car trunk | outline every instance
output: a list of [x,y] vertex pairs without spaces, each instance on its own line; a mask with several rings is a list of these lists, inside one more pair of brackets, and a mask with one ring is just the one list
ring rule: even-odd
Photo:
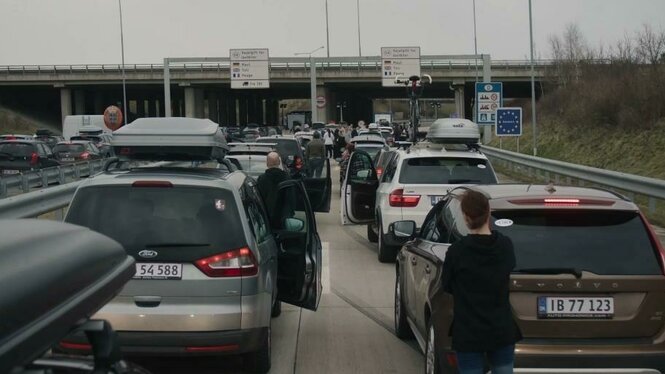
[[71,162],[76,161],[81,159],[86,150],[84,144],[58,144],[53,148],[53,152],[58,159],[59,160],[65,162]]
[[137,263],[137,275],[121,291],[119,295],[100,312],[99,317],[108,318],[117,330],[166,331],[214,331],[240,328],[241,276],[208,276],[201,268],[200,262],[218,255],[223,255],[247,246],[233,195],[229,190],[198,187],[174,187],[165,183],[163,187],[151,187],[151,181],[147,181],[145,186],[112,186],[90,187],[79,190],[65,221],[89,227],[120,242]]
[[511,280],[511,302],[515,317],[525,338],[524,343],[536,343],[551,339],[574,344],[608,344],[608,338],[616,344],[647,344],[664,328],[665,283],[659,250],[637,211],[626,211],[559,209],[493,211],[493,227],[510,237],[514,245],[517,265]]

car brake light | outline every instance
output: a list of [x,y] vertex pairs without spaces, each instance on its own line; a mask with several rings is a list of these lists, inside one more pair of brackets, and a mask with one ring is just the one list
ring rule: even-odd
[[82,153],[80,156],[81,158],[85,160],[89,159],[90,155],[89,152],[85,151],[87,152]]
[[120,149],[120,154],[125,156],[133,154],[132,153],[132,149],[129,147],[124,147]]
[[63,349],[78,350],[89,351],[93,348],[90,344],[80,343],[74,343],[65,341],[61,341],[59,344]]
[[174,187],[172,183],[168,181],[136,181],[132,183],[132,187],[150,187],[163,188],[167,188]]
[[303,162],[301,157],[297,156],[295,156],[294,160],[295,168],[298,170],[302,169],[303,165]]
[[509,200],[510,203],[517,205],[533,205],[556,206],[566,207],[585,206],[610,206],[614,204],[614,201],[610,200],[587,199],[569,198],[536,198],[534,199],[517,199]]
[[234,351],[239,349],[239,345],[235,344],[228,344],[230,345],[208,346],[189,346],[185,348],[185,352],[200,353],[223,352],[227,352]]
[[456,353],[454,352],[450,352],[446,353],[446,358],[449,366],[453,368],[457,368],[458,367],[458,363]]
[[380,178],[383,172],[383,168],[379,167],[377,167],[376,170],[377,178]]
[[14,136],[7,136],[3,139],[6,140],[16,140],[16,137]]
[[195,266],[205,274],[210,277],[228,277],[253,276],[258,273],[258,264],[251,250],[246,247],[208,257],[195,261]]
[[390,193],[389,198],[389,205],[393,207],[416,207],[418,204],[420,199],[420,195],[403,195],[403,189],[397,189]]
[[39,155],[35,152],[34,151],[31,155],[30,161],[30,165],[33,166],[38,164],[39,160]]
[[662,244],[653,228],[644,214],[640,210],[639,214],[643,222],[646,226],[650,240],[658,252],[661,263],[661,268],[665,276],[665,249]]

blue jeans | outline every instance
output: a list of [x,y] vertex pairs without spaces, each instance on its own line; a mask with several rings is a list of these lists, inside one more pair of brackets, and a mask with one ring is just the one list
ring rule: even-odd
[[487,352],[456,352],[459,372],[461,374],[484,374],[484,360],[486,356],[489,362],[492,374],[513,374],[514,358],[514,345],[510,345],[493,351]]

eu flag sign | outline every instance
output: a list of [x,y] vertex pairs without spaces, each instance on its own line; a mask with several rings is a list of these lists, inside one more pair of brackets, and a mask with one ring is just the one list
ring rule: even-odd
[[522,136],[522,108],[498,108],[496,112],[496,136]]

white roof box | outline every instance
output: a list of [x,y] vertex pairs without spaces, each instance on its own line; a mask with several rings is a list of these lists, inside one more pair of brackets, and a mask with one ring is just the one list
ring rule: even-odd
[[78,131],[80,135],[100,135],[103,133],[103,129],[97,126],[91,125],[85,125],[80,127]]
[[113,132],[112,144],[116,154],[125,159],[159,161],[189,161],[200,160],[205,161],[213,159],[219,160],[223,158],[228,149],[224,134],[217,124],[207,119],[170,117],[168,118],[144,118],[138,119],[123,127]]
[[475,144],[479,143],[480,135],[478,124],[466,119],[445,118],[436,120],[430,127],[426,139],[433,143],[448,144]]

